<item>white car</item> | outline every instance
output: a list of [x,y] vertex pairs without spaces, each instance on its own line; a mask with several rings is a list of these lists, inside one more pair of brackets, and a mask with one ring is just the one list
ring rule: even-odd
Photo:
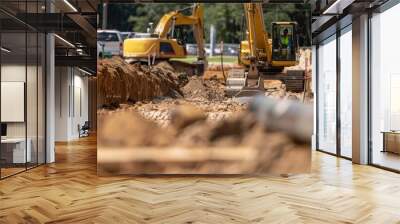
[[107,55],[109,54],[114,55],[118,55],[118,56],[122,55],[123,47],[123,41],[121,37],[120,32],[116,30],[98,30],[97,33],[97,39],[98,47],[100,47],[101,55]]
[[102,46],[98,41],[97,44],[97,57],[102,58],[103,57],[103,53],[102,50],[103,52]]

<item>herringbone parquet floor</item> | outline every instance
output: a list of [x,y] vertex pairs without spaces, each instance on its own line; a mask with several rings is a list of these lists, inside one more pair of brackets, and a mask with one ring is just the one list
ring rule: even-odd
[[234,223],[394,223],[400,223],[400,175],[381,170],[373,167],[353,165],[348,161],[317,152],[313,154],[313,173],[288,177],[206,176],[97,177],[96,172],[96,142],[94,138],[87,138],[81,141],[57,145],[57,163],[40,167],[10,178],[0,181],[0,223],[160,223],[211,223],[215,224]]

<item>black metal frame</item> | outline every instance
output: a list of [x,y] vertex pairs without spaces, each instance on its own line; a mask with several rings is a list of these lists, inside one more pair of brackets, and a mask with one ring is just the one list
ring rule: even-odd
[[[0,166],[0,180],[8,178],[26,171],[37,167],[47,163],[47,115],[46,111],[47,105],[47,63],[47,44],[46,33],[43,33],[44,35],[42,40],[42,44],[44,44],[44,51],[40,51],[45,55],[41,55],[42,59],[44,63],[42,71],[42,81],[44,85],[44,95],[43,104],[44,114],[42,122],[44,122],[44,134],[43,138],[44,143],[43,148],[44,155],[42,155],[44,160],[41,164],[39,161],[39,106],[36,107],[36,141],[37,145],[36,150],[36,163],[29,163],[29,167],[27,162],[28,158],[27,150],[28,144],[28,125],[27,98],[28,94],[27,92],[28,70],[28,33],[32,33],[31,30],[36,34],[36,100],[36,104],[39,105],[39,63],[39,34],[43,32],[41,32],[25,23],[24,25],[25,31],[20,33],[25,35],[25,67],[24,102],[25,137],[25,169],[6,176],[2,176],[2,169]],[[39,12],[39,2],[43,1],[36,0],[36,11]],[[25,3],[25,10],[27,13],[27,6],[28,0],[26,0],[22,3]],[[2,57],[0,53],[0,69],[2,66]],[[1,38],[3,32],[0,32],[0,46],[1,44]],[[1,68],[0,70],[0,83],[1,81]],[[0,145],[0,156],[1,154],[1,143]],[[0,102],[1,100],[1,92],[0,94]],[[47,6],[46,9],[47,12]]]
[[368,14],[368,32],[367,30],[368,36],[367,34],[368,42],[368,51],[367,56],[368,66],[367,73],[368,71],[367,78],[368,87],[367,93],[368,91],[367,100],[367,106],[368,110],[367,115],[368,122],[367,127],[368,137],[368,156],[367,160],[368,164],[373,164],[372,159],[373,150],[372,147],[372,112],[371,114],[372,108],[372,81],[371,83],[372,77],[372,67],[371,62],[372,48],[371,21],[372,17],[372,13],[370,11]]
[[340,30],[338,25],[337,24],[336,35],[336,154],[341,157],[341,109],[340,105],[341,101],[340,87],[341,83],[340,84],[341,78],[341,64],[340,66],[341,58],[340,52],[341,40],[340,41],[341,34],[341,30]]
[[[315,117],[316,118],[315,123],[316,121],[315,128],[315,142],[316,148],[318,151],[319,147],[319,140],[318,142],[319,136],[319,115],[318,111],[319,105],[319,94],[315,94]],[[319,67],[319,62],[318,64],[319,56],[319,44],[318,44],[316,45],[315,46],[315,64],[316,62],[315,69],[316,69],[315,74],[315,84],[316,88],[315,92],[318,92],[319,90]]]

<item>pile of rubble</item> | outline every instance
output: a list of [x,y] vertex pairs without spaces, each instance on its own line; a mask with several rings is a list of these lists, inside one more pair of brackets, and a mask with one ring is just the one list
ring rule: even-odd
[[221,101],[226,99],[225,92],[224,90],[225,86],[221,84],[218,80],[205,80],[202,78],[196,76],[192,76],[191,78],[190,76],[188,83],[181,89],[185,98],[188,99],[201,99],[211,101]]
[[147,119],[155,122],[164,127],[169,125],[171,120],[171,113],[176,107],[190,105],[202,110],[206,115],[208,120],[212,121],[223,120],[241,112],[245,110],[246,104],[235,101],[231,99],[227,99],[223,101],[210,101],[198,99],[199,100],[181,98],[177,99],[169,98],[157,98],[150,101],[142,101],[137,103],[133,105],[121,105],[122,110],[130,108],[134,110],[142,116]]
[[[141,146],[155,146],[159,147],[170,146],[182,146],[186,147],[203,146],[235,146],[244,145],[257,147],[265,145],[265,140],[271,138],[267,134],[254,118],[247,113],[238,113],[226,119],[215,122],[209,121],[205,112],[199,108],[192,105],[178,105],[171,110],[170,117],[170,125],[164,127],[160,127],[154,122],[145,118],[136,112],[135,108],[130,107],[117,109],[112,111],[104,111],[100,117],[102,123],[102,127],[99,131],[98,135],[99,139],[99,144],[106,145],[130,147]],[[280,139],[285,139],[285,142],[293,144],[292,140],[286,140],[290,138],[281,134]],[[126,125],[127,122],[135,125]]]
[[135,102],[162,96],[171,96],[182,95],[180,88],[180,84],[186,80],[181,80],[180,74],[175,73],[172,67],[167,64],[163,63],[151,67],[139,64],[131,64],[127,63],[122,59],[118,57],[112,57],[114,58],[100,60],[97,66],[98,88],[98,104],[105,106],[117,106],[122,103]]
[[215,120],[223,119],[239,111],[244,111],[245,105],[226,97],[224,90],[224,86],[218,79],[207,79],[197,76],[190,76],[184,72],[177,72],[173,66],[167,62],[161,62],[151,67],[139,64],[129,64],[119,58],[115,57],[114,58],[101,60],[98,65],[98,82],[99,102],[102,106],[103,110],[120,108],[125,109],[132,108],[147,119],[155,121],[163,126],[169,124],[171,111],[178,105],[192,105],[204,111],[210,119]]

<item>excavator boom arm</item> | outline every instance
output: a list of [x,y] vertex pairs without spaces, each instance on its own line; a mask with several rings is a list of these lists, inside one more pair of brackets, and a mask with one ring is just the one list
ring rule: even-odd
[[265,60],[270,61],[272,52],[271,47],[268,42],[269,37],[267,32],[265,28],[262,3],[244,3],[245,16],[247,25],[247,37],[249,44],[250,55],[252,59],[259,60]]
[[160,20],[155,29],[155,33],[159,35],[160,38],[167,38],[167,34],[177,25],[193,25],[194,36],[197,44],[198,52],[198,57],[201,61],[205,59],[204,41],[204,23],[203,19],[204,11],[202,4],[194,4],[192,15],[188,16],[184,15],[179,11],[175,11],[165,14]]

